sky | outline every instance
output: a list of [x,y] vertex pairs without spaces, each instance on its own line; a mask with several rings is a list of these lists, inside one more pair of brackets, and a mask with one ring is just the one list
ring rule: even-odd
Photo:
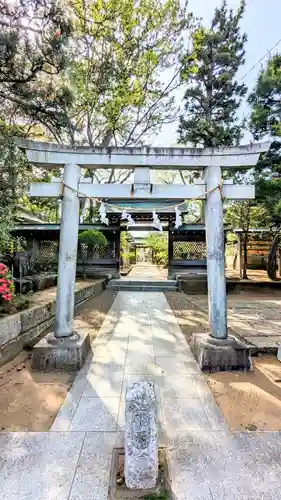
[[[263,56],[272,48],[281,37],[281,0],[248,0],[245,14],[241,26],[248,36],[248,41],[246,47],[246,60],[245,64],[240,70],[238,74],[238,79],[241,79],[259,60]],[[196,17],[202,17],[204,24],[210,24],[215,7],[220,5],[220,0],[189,0],[189,7]],[[164,126],[159,135],[154,138],[153,146],[168,146],[177,144],[177,123]],[[247,86],[250,91],[255,83],[261,67],[260,62],[249,74],[243,81]],[[247,116],[249,112],[248,106],[245,102],[239,111],[239,116]],[[235,9],[240,5],[240,0],[228,0],[229,7]],[[179,89],[176,94],[177,103],[181,103],[183,91]],[[243,142],[246,143],[251,140],[251,134],[246,132]],[[281,42],[272,53],[281,52]]]

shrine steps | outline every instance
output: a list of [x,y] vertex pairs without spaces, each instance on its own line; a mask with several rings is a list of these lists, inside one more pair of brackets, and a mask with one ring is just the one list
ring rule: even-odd
[[136,291],[157,292],[178,291],[177,280],[144,280],[122,279],[111,279],[107,285],[108,289],[120,291]]

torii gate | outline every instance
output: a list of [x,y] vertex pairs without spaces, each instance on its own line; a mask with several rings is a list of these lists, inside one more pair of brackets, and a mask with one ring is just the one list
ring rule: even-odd
[[[269,150],[270,143],[248,145],[239,147],[214,149],[164,148],[137,147],[129,148],[100,148],[78,147],[74,148],[67,146],[17,139],[18,146],[26,151],[28,160],[33,164],[52,169],[63,168],[63,180],[50,183],[35,183],[31,185],[30,195],[38,197],[62,197],[62,206],[60,234],[58,280],[56,309],[56,321],[53,342],[60,339],[60,347],[64,344],[69,347],[71,339],[76,342],[73,330],[75,281],[79,218],[79,196],[100,199],[116,199],[169,200],[174,201],[198,198],[205,200],[205,212],[210,332],[211,351],[217,345],[224,347],[229,344],[227,329],[227,312],[224,249],[223,198],[235,200],[251,199],[255,197],[254,185],[233,185],[232,180],[222,180],[222,169],[242,168],[249,169],[257,164],[260,154]],[[81,177],[82,168],[91,169],[134,169],[133,190],[131,184],[91,184]],[[203,180],[199,180],[189,185],[151,185],[150,169],[164,170],[203,170]],[[200,349],[196,339],[194,350],[202,368],[209,364],[209,358],[204,360],[205,355],[202,351],[202,339],[199,339]],[[77,363],[81,365],[81,359]]]

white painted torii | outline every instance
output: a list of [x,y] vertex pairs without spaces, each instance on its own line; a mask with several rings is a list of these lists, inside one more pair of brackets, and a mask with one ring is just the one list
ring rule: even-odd
[[[224,248],[223,197],[234,200],[245,199],[253,199],[255,195],[254,185],[233,185],[231,180],[222,181],[222,169],[241,168],[251,168],[257,164],[260,154],[269,150],[269,143],[229,148],[212,149],[186,148],[151,148],[147,147],[125,148],[88,148],[82,147],[72,148],[67,146],[17,139],[18,146],[26,151],[28,160],[35,165],[52,169],[64,168],[63,180],[50,183],[35,183],[31,185],[30,195],[38,197],[63,197],[60,230],[59,263],[56,314],[55,338],[69,338],[73,333],[74,299],[79,219],[79,197],[85,197],[103,199],[117,199],[168,200],[175,201],[198,198],[206,200],[205,211],[210,331],[211,336],[216,339],[227,339],[227,314]],[[119,168],[134,170],[134,190],[130,184],[91,184],[81,179],[81,168],[92,169]],[[150,169],[189,170],[202,169],[204,173],[203,180],[190,185],[151,185]]]

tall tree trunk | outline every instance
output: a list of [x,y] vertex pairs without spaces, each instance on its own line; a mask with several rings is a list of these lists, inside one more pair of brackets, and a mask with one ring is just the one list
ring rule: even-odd
[[279,232],[274,238],[271,245],[268,256],[267,269],[267,273],[269,278],[274,281],[277,281],[276,264],[276,257],[278,249],[281,239],[281,235]]
[[246,232],[244,233],[243,250],[243,270],[242,279],[248,279],[247,272],[247,266],[248,262],[247,255],[247,249],[248,237],[248,233]]

